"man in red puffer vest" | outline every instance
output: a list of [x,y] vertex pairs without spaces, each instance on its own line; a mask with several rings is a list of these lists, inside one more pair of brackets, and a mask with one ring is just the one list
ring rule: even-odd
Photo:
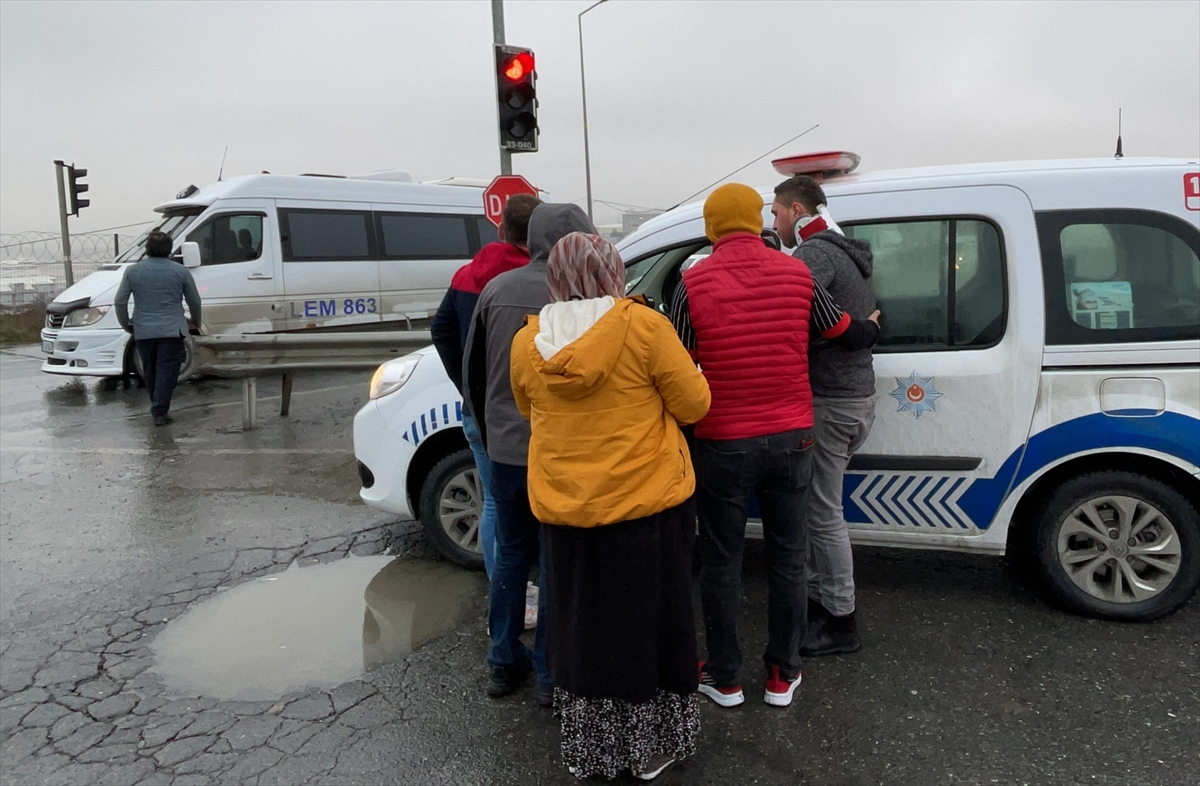
[[716,189],[704,203],[705,232],[713,244],[713,254],[685,272],[672,302],[672,320],[685,345],[700,364],[713,396],[709,413],[696,426],[695,464],[702,569],[700,578],[708,657],[700,666],[700,691],[722,707],[736,706],[745,700],[738,678],[742,660],[737,634],[742,556],[749,495],[755,493],[761,512],[768,565],[768,643],[764,657],[767,673],[764,701],[772,706],[788,706],[801,679],[799,649],[806,627],[806,534],[803,526],[811,468],[813,410],[808,365],[810,335],[819,335],[848,349],[869,348],[878,338],[877,310],[868,320],[856,320],[844,312],[812,277],[804,262],[767,247],[761,238],[764,202],[757,192],[745,185],[729,184]]

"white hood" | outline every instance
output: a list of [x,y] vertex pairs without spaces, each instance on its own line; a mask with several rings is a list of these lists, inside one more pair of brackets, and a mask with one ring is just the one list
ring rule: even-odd
[[54,298],[54,302],[68,302],[85,298],[89,298],[92,306],[101,306],[112,305],[116,290],[124,273],[124,266],[113,269],[99,269],[76,283]]
[[539,332],[535,338],[535,344],[544,359],[549,360],[563,348],[579,338],[613,307],[615,300],[611,295],[599,298],[553,303],[543,307],[539,315]]

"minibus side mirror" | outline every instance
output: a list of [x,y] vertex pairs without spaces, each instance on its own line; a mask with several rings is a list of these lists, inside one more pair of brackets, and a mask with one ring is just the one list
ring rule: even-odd
[[185,242],[181,244],[180,249],[184,266],[189,269],[197,268],[201,266],[200,248],[198,242]]

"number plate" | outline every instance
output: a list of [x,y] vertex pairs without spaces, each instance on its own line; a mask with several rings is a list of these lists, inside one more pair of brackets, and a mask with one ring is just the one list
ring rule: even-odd
[[50,341],[42,341],[42,348],[43,352],[48,353],[53,353],[54,349],[54,342]]

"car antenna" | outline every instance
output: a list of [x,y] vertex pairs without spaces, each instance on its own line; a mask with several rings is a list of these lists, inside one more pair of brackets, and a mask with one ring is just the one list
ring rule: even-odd
[[1118,135],[1115,155],[1114,157],[1118,159],[1123,158],[1121,130],[1122,124],[1122,109],[1118,108]]
[[769,155],[779,149],[809,133],[819,127],[819,124],[815,124],[804,131],[731,172],[723,177],[685,198],[667,210],[672,210],[687,202],[691,199],[748,167]]
[[218,176],[218,182],[221,182],[223,174],[223,170],[228,150],[228,145],[226,145],[224,151],[220,168]]

